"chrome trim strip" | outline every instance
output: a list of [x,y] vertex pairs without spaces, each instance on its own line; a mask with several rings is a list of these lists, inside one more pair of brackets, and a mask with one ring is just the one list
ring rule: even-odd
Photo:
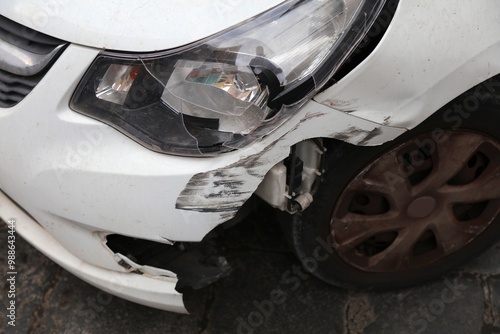
[[21,76],[30,76],[35,75],[43,70],[64,46],[64,44],[57,46],[49,54],[38,54],[27,51],[15,46],[0,39],[0,69],[13,74]]

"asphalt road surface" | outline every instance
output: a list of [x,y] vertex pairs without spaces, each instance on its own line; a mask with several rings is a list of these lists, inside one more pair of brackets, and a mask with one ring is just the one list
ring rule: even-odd
[[412,288],[381,293],[345,290],[332,287],[309,275],[305,275],[284,241],[279,229],[265,210],[259,210],[221,237],[225,253],[234,270],[232,275],[207,288],[185,294],[185,301],[192,315],[182,315],[161,311],[135,304],[107,294],[89,285],[62,269],[21,239],[17,237],[16,327],[9,326],[6,311],[8,305],[7,230],[5,223],[0,224],[0,269],[3,276],[1,293],[2,313],[0,332],[5,328],[7,333],[199,333],[207,334],[231,333],[313,333],[317,334],[390,333],[500,333],[500,243],[473,262],[438,280]]

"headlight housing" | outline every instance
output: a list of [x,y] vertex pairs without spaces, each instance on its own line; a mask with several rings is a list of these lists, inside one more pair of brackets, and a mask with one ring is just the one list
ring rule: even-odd
[[96,59],[75,92],[70,105],[76,111],[104,122],[149,148],[159,152],[188,156],[211,155],[243,147],[267,135],[288,119],[324,85],[367,32],[385,1],[351,0],[290,0],[250,20],[216,35],[183,48],[150,54],[130,54],[103,52]]

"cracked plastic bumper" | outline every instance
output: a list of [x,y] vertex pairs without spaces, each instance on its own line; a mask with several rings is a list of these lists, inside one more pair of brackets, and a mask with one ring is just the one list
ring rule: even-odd
[[178,279],[172,278],[155,278],[133,273],[118,272],[101,268],[87,263],[74,256],[2,192],[0,190],[0,217],[5,220],[14,219],[17,233],[44,254],[62,267],[81,279],[109,293],[128,300],[148,306],[172,312],[187,313],[183,303],[182,295],[174,289]]

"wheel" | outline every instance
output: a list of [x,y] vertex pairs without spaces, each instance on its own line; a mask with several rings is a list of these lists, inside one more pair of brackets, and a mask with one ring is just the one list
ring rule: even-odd
[[[436,277],[477,255],[498,240],[500,235],[500,108],[491,104],[483,104],[480,110],[459,120],[452,111],[444,111],[436,114],[421,125],[397,139],[380,147],[361,147],[337,143],[329,148],[325,172],[311,206],[303,212],[289,217],[283,225],[286,234],[303,266],[309,271],[328,283],[346,287],[389,288],[406,286]],[[443,122],[452,118],[455,122]]]

